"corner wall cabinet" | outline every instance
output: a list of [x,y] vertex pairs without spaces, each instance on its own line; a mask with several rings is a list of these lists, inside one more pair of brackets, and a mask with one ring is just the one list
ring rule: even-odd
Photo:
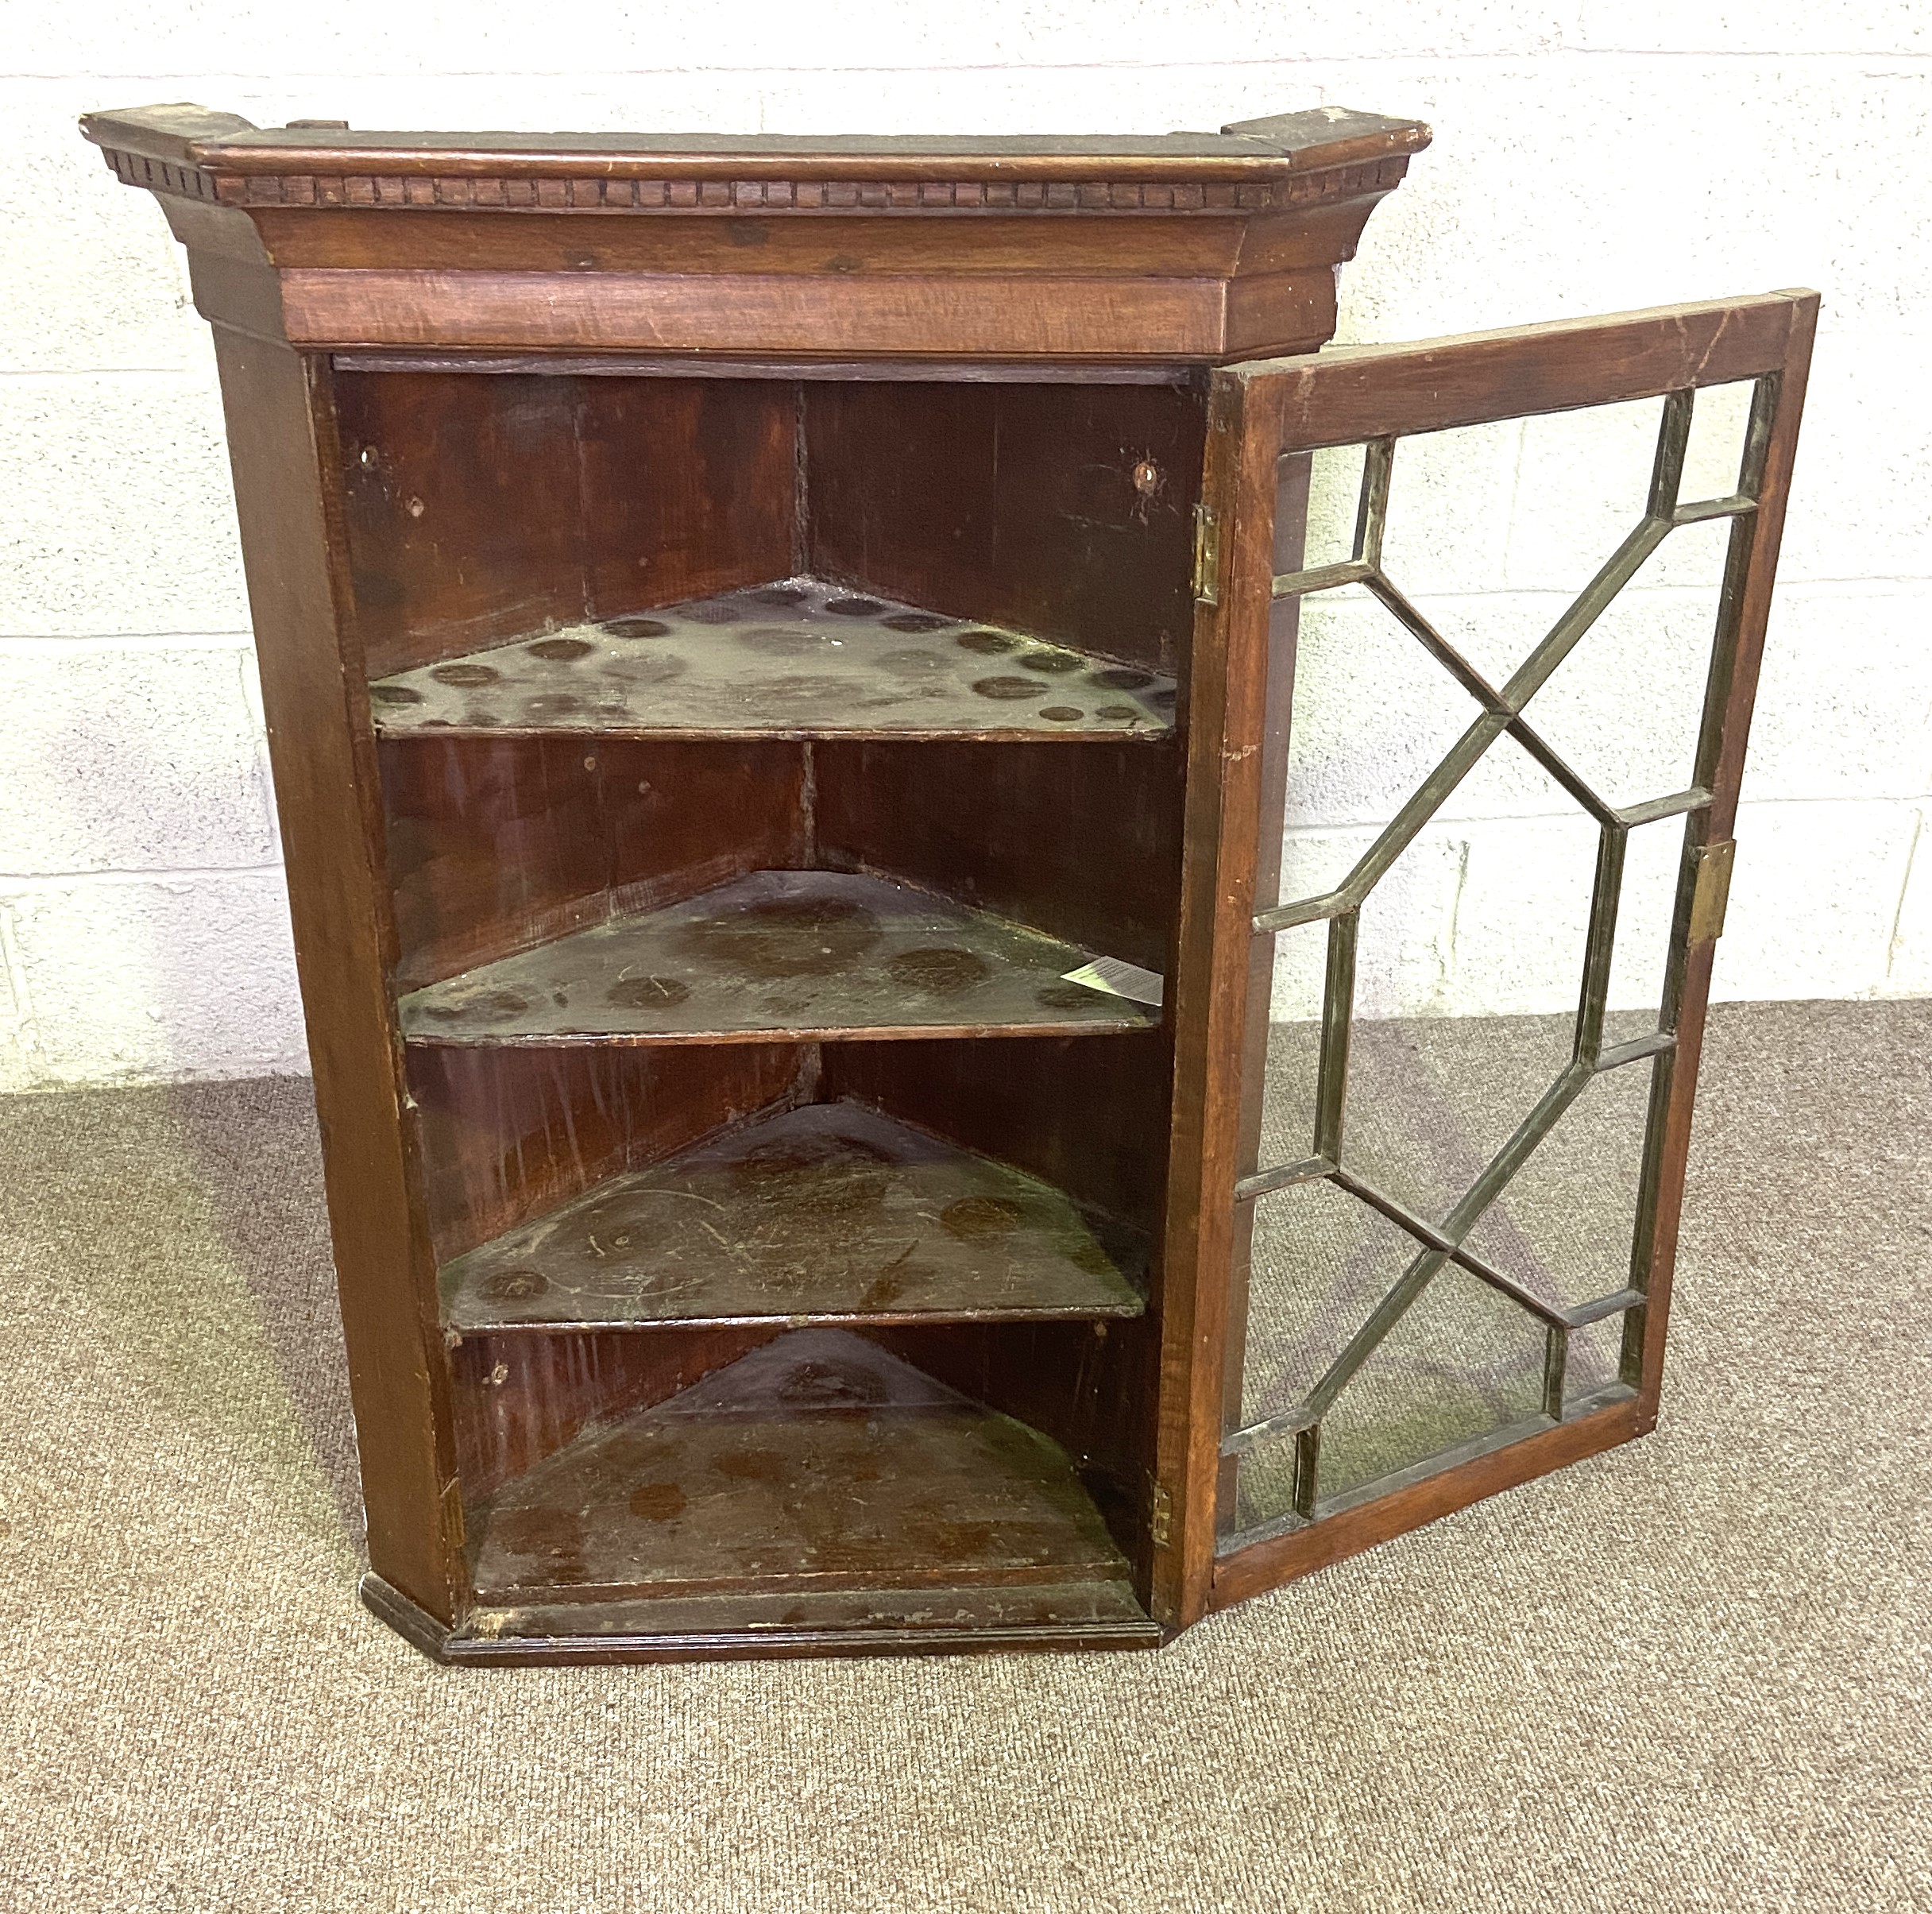
[[[1329,351],[1337,268],[1428,135],[1418,124],[1330,109],[1165,137],[1014,139],[377,134],[170,106],[90,115],[85,134],[165,210],[215,335],[284,838],[368,1510],[369,1606],[432,1654],[464,1663],[1156,1644],[1208,1612],[1652,1427],[1699,1040],[1816,300],[1790,292],[1407,346]],[[1377,925],[1436,821],[1495,768],[1540,779],[1588,845],[1559,1051],[1491,1130],[1390,1137],[1389,1070],[1430,1065],[1442,1109],[1486,1076],[1447,1019],[1389,1015]],[[1648,403],[1643,473],[1617,534],[1501,663],[1435,612],[1397,549],[1405,475],[1467,430]],[[1562,686],[1625,586],[1694,532],[1724,550],[1682,764],[1631,789],[1565,737]],[[1323,737],[1320,692],[1369,690],[1378,756],[1401,788],[1324,835],[1296,825],[1296,740]],[[1639,1113],[1626,1215],[1604,1225],[1559,1172],[1612,1083]],[[1615,999],[1626,861],[1665,841],[1671,877],[1644,1015]],[[1375,661],[1397,642],[1455,718],[1419,756]],[[1720,484],[1686,478],[1702,392],[1743,393],[1740,443]],[[1317,542],[1323,457],[1358,459],[1333,550]],[[1296,672],[1330,607],[1381,625]],[[1315,951],[1312,997],[1284,998],[1288,950]],[[1310,845],[1347,851],[1317,881]]]

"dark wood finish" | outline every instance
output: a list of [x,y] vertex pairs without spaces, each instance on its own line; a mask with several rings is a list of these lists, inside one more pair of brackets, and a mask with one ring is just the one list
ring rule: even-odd
[[[1002,182],[1031,173],[1043,180],[1089,180],[1099,171],[1126,180],[1268,180],[1412,152],[1428,144],[1428,130],[1414,122],[1330,106],[1235,123],[1218,135],[1190,132],[1153,135],[749,135],[495,132],[392,133],[353,131],[343,122],[261,129],[236,116],[182,103],[83,115],[83,133],[105,149],[225,177],[284,176],[294,171],[380,172],[450,179],[498,175],[508,162],[531,176],[574,177],[589,156],[606,178],[632,179],[672,169],[729,181],[785,177],[879,180],[932,170],[911,162],[941,160],[961,178]],[[185,190],[149,180],[157,190]]]
[[533,373],[587,377],[858,381],[1025,384],[1152,384],[1205,391],[1204,369],[1182,363],[1123,363],[1080,360],[972,358],[956,360],[874,358],[852,360],[778,358],[614,353],[573,356],[562,354],[462,354],[426,350],[412,352],[336,352],[330,359],[337,371],[393,373],[431,371],[486,376]]
[[887,1321],[938,1318],[1135,1316],[1144,1306],[1146,1240],[1102,1216],[1084,1213],[1051,1185],[854,1103],[818,1103],[763,1116],[648,1168],[597,1185],[576,1200],[443,1266],[444,1322],[465,1336],[494,1328],[564,1328],[685,1323]]
[[1133,1034],[826,1045],[821,1057],[825,1094],[869,1102],[961,1146],[1016,1166],[1077,1201],[1150,1232],[1158,1228],[1168,1158],[1169,1049],[1162,1029],[1148,1028]]
[[291,913],[324,1153],[325,1181],[361,1450],[370,1558],[377,1572],[431,1613],[448,1620],[462,1607],[466,1590],[450,1409],[439,1348],[428,1232],[412,1173],[400,1047],[393,1041],[383,976],[394,953],[361,657],[346,624],[339,508],[329,478],[336,466],[334,416],[327,377],[288,349],[217,328],[216,344],[288,877]]
[[1271,604],[1277,444],[1248,411],[1246,387],[1227,379],[1218,382],[1211,397],[1203,500],[1220,523],[1219,601],[1197,605],[1175,989],[1169,1011],[1175,1049],[1173,1158],[1167,1215],[1157,1471],[1167,1515],[1167,1546],[1156,1556],[1152,1611],[1166,1626],[1186,1626],[1206,1611],[1215,1533],[1228,1284],[1234,1255],[1232,1189],[1242,1123],[1238,1069],[1243,1055],[1253,882],[1262,810],[1261,747]]
[[475,1542],[478,1596],[491,1606],[699,1596],[729,1592],[836,1594],[964,1587],[1098,1582],[1125,1587],[1125,1564],[1057,1448],[1033,1429],[987,1410],[848,1332],[821,1329],[788,1333],[651,1409],[592,1433],[506,1486],[480,1520]]
[[438,1258],[447,1260],[566,1202],[608,1178],[644,1167],[779,1102],[806,1096],[817,1065],[810,1046],[743,1044],[715,1051],[686,1046],[418,1046],[408,1054],[408,1083],[416,1108],[424,1202]]
[[1191,612],[1187,586],[1200,463],[1204,400],[1198,392],[1166,387],[1014,387],[958,383],[941,385],[809,385],[804,391],[810,566],[828,576],[862,581],[883,593],[1020,629],[1171,675],[1184,671]]
[[797,404],[790,386],[767,381],[579,379],[546,375],[485,380],[442,373],[346,376],[340,380],[349,546],[358,615],[372,678],[444,663],[484,647],[785,575],[794,569]]
[[[1246,1216],[1233,1193],[1253,1155],[1268,971],[1251,917],[1272,896],[1295,626],[1271,585],[1296,565],[1309,448],[1777,374],[1762,504],[1737,523],[1725,597],[1741,635],[1699,775],[1715,797],[1688,833],[1692,860],[1728,844],[1816,301],[1792,295],[1312,358],[1335,323],[1335,271],[1428,133],[1415,122],[1329,110],[1146,139],[369,134],[163,106],[87,118],[116,176],[157,195],[217,335],[281,811],[370,1520],[369,1606],[442,1660],[498,1663],[1151,1643],[1207,1611],[1651,1426],[1715,917],[1680,922],[1677,1050],[1657,1064],[1664,1143],[1648,1187],[1648,1294],[1617,1389],[1547,1427],[1514,1428],[1215,1552],[1225,1392],[1240,1366]],[[1062,981],[1095,953],[1167,980],[1164,1012]]]
[[437,1662],[462,1666],[590,1665],[809,1657],[1150,1649],[1165,1638],[1122,1584],[1089,1583],[1057,1587],[990,1587],[951,1591],[942,1604],[925,1588],[897,1596],[879,1590],[861,1595],[733,1595],[677,1602],[584,1603],[473,1612],[462,1628],[446,1628],[372,1574],[361,1580],[360,1595],[369,1610]]
[[[1286,116],[1227,134],[1090,138],[724,139],[697,135],[396,135],[266,129],[191,106],[89,114],[82,124],[120,179],[155,191],[195,253],[195,294],[203,311],[305,346],[758,354],[1204,361],[1317,345],[1334,327],[1333,266],[1350,256],[1368,215],[1429,137],[1419,123],[1335,110]],[[249,246],[275,275],[240,282],[222,260],[246,249],[214,222],[246,220]]]
[[882,869],[1087,949],[1120,957],[1159,975],[1169,965],[1180,850],[1181,754],[1172,746],[1054,751],[943,742],[914,750],[896,745],[821,745],[815,752],[817,860],[829,867]]
[[[1279,837],[1278,750],[1267,746],[1292,685],[1292,648],[1270,659],[1273,580],[1285,558],[1274,527],[1281,459],[1312,448],[1624,400],[1769,374],[1780,383],[1759,508],[1735,521],[1725,595],[1740,617],[1737,654],[1716,737],[1706,733],[1696,780],[1716,795],[1687,832],[1686,857],[1729,838],[1817,304],[1815,294],[1782,294],[1240,366],[1215,375],[1207,502],[1220,519],[1223,563],[1208,634],[1222,653],[1211,680],[1224,702],[1195,713],[1188,798],[1203,806],[1198,830],[1192,812],[1176,997],[1177,1175],[1200,1179],[1178,1189],[1170,1212],[1169,1337],[1163,1387],[1163,1479],[1176,1498],[1180,1541],[1156,1596],[1156,1615],[1185,1624],[1204,1602],[1232,1600],[1515,1481],[1609,1443],[1644,1432],[1655,1420],[1668,1291],[1711,949],[1708,937],[1694,945],[1687,888],[1675,932],[1682,990],[1678,1052],[1659,1063],[1668,1097],[1662,1147],[1651,1196],[1650,1293],[1633,1399],[1576,1425],[1551,1425],[1422,1481],[1331,1514],[1318,1503],[1306,1525],[1215,1559],[1211,1519],[1221,1487],[1220,1394],[1238,1374],[1238,1328],[1228,1315],[1241,1290],[1242,1231],[1234,1189],[1253,1104],[1238,1078],[1255,1054],[1249,992],[1265,988],[1267,971],[1255,962],[1254,912],[1269,907],[1273,842]],[[1192,1299],[1184,1332],[1174,1299]]]
[[862,588],[799,576],[599,624],[578,624],[384,678],[370,687],[380,729],[393,737],[582,732],[610,737],[812,739],[855,736],[1013,740],[1171,734],[1177,694],[1173,679],[1119,663],[1101,652],[1068,649],[1026,633],[868,593]]
[[800,748],[774,740],[698,747],[686,743],[558,737],[443,739],[435,736],[382,744],[381,768],[399,942],[394,981],[407,991],[630,912],[655,911],[759,869],[809,864],[812,839],[810,764]]
[[1159,1011],[1065,978],[1093,954],[914,887],[879,877],[807,870],[759,872],[686,902],[610,921],[408,994],[398,1006],[404,1034],[411,1043],[731,1042],[787,1038],[869,1038],[1143,1030],[1158,1021]]
[[1323,1520],[1251,1545],[1214,1562],[1209,1605],[1218,1610],[1341,1560],[1491,1496],[1633,1440],[1654,1429],[1656,1418],[1631,1399],[1609,1405],[1572,1421],[1542,1427],[1515,1440]]
[[1240,297],[1220,278],[1107,281],[983,273],[942,285],[796,275],[717,274],[701,287],[676,274],[605,275],[594,305],[582,300],[581,273],[287,269],[280,275],[281,323],[292,339],[308,347],[432,346],[448,341],[453,325],[477,346],[498,349],[636,350],[810,354],[829,335],[840,338],[842,350],[914,355],[935,339],[945,354],[1130,358],[1152,342],[1160,358],[1209,359],[1301,345],[1323,338],[1335,327],[1334,280],[1328,271],[1276,275],[1246,283]]
[[450,1359],[455,1436],[466,1510],[483,1508],[500,1489],[576,1441],[588,1428],[667,1400],[716,1370],[729,1365],[776,1334],[770,1327],[732,1326],[665,1330],[647,1336],[616,1333],[452,1336]]
[[1353,347],[1289,363],[1254,362],[1223,375],[1252,385],[1266,381],[1268,416],[1283,446],[1303,448],[1354,443],[1397,429],[1408,434],[1659,396],[1668,391],[1726,383],[1781,369],[1803,330],[1799,314],[1813,295],[1780,292],[1729,301],[1687,304],[1444,338],[1416,344]]

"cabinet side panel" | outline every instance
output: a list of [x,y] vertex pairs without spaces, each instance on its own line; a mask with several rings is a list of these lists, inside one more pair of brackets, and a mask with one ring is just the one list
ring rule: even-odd
[[813,1058],[809,1046],[743,1044],[717,1046],[424,1046],[410,1054],[409,1081],[417,1103],[425,1197],[439,1257],[451,1259],[531,1217],[554,1208],[605,1178],[647,1166],[712,1132],[800,1095]]
[[1157,386],[980,385],[965,383],[813,385],[805,392],[808,513],[812,569],[954,614],[1000,622],[1166,672],[1180,670],[1191,628],[1190,555],[1204,432],[1204,396],[1193,390]]
[[776,1328],[760,1326],[660,1331],[646,1334],[584,1333],[486,1335],[469,1336],[451,1353],[457,1433],[465,1500],[473,1510],[508,1481],[567,1445],[590,1424],[659,1403],[777,1335]]
[[358,624],[371,676],[381,676],[582,618],[583,597],[577,381],[566,377],[416,373],[338,375],[337,385],[347,540]]
[[802,868],[809,863],[809,747],[776,740],[701,742],[604,739],[593,734],[444,739],[433,733],[384,740],[379,748],[399,949],[396,981],[406,991],[577,930],[622,911],[650,909],[706,890],[753,869]]
[[820,744],[816,752],[820,861],[837,867],[883,870],[1041,929],[1086,948],[1162,973],[1169,962],[1178,891],[1183,764],[1178,749],[1150,741],[1119,744]]
[[334,426],[327,392],[312,387],[308,366],[290,349],[216,327],[215,336],[286,862],[292,923],[323,1145],[325,1177],[365,1496],[371,1564],[384,1579],[436,1616],[453,1618],[463,1582],[453,1537],[454,1456],[427,1235],[412,1192],[400,1069],[384,976],[387,928],[373,748],[357,646],[339,644],[324,476],[334,468]]
[[707,379],[594,377],[582,381],[580,436],[585,565],[585,613],[601,619],[785,577],[802,568],[797,536],[798,390],[791,382]]

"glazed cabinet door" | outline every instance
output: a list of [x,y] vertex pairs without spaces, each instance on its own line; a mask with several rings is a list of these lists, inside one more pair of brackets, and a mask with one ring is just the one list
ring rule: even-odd
[[1185,876],[1174,1022],[1177,1065],[1156,1522],[1157,1607],[1177,1624],[1648,1429],[1654,1421],[1699,1042],[1733,852],[1733,826],[1818,300],[1799,292],[1238,365],[1215,374],[1197,567]]

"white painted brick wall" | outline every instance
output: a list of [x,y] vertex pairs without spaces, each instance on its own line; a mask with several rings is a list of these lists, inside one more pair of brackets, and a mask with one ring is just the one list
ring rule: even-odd
[[[1822,289],[1826,308],[1763,686],[1719,992],[1737,997],[1932,992],[1932,7],[1922,0],[1425,2],[1259,7],[1245,0],[991,0],[979,6],[578,8],[555,31],[499,0],[384,8],[349,0],[317,17],[252,0],[137,8],[11,0],[3,107],[17,162],[0,184],[0,1088],[298,1069],[303,1052],[211,358],[173,245],[150,200],[116,185],[73,127],[84,109],[187,98],[269,122],[335,114],[360,126],[833,130],[1159,130],[1330,102],[1425,118],[1437,133],[1343,275],[1342,339],[1392,339],[1800,283]],[[1582,895],[1569,864],[1538,895],[1522,875],[1578,837],[1536,779],[1509,765],[1471,782],[1394,875],[1363,986],[1370,1007],[1507,1011],[1567,1003]],[[1642,456],[1627,427],[1607,420],[1582,462],[1540,424],[1477,434],[1455,468],[1406,447],[1401,470],[1418,513],[1402,554],[1412,588],[1479,651],[1533,628],[1605,549],[1585,481]],[[1361,609],[1338,604],[1311,622],[1304,680],[1335,707],[1303,744],[1290,868],[1316,872],[1358,848],[1395,773],[1347,708],[1350,661],[1381,654]],[[1682,688],[1710,574],[1690,551],[1640,579],[1608,656],[1546,710],[1579,753],[1620,694]],[[1637,841],[1629,911],[1654,922],[1667,889],[1670,845],[1662,833]],[[1431,710],[1410,658],[1381,694],[1383,712]],[[1619,1000],[1643,1001],[1656,981],[1637,946],[1618,973]],[[1283,953],[1283,1002],[1298,1003],[1308,982],[1293,939]],[[1619,762],[1631,779],[1666,764],[1662,742]]]

